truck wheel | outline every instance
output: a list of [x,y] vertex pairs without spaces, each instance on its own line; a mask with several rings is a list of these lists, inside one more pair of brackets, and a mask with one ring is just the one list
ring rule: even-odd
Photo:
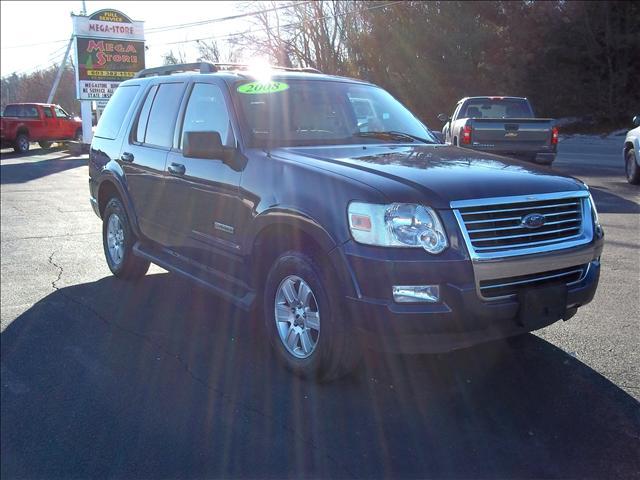
[[630,184],[640,184],[640,167],[638,167],[634,149],[630,148],[626,155],[625,167],[627,179]]
[[48,141],[41,141],[39,142],[38,142],[40,147],[45,150],[51,148],[52,142]]
[[27,134],[22,133],[17,136],[15,141],[14,150],[16,152],[22,154],[26,153],[29,150],[30,146],[29,138]]
[[125,209],[120,199],[116,197],[112,197],[108,202],[103,215],[103,247],[108,266],[112,273],[119,278],[132,279],[140,278],[145,275],[151,263],[133,254],[133,248],[136,238],[131,229]]
[[360,359],[360,350],[356,336],[352,335],[342,315],[342,302],[338,295],[330,295],[326,285],[321,267],[311,257],[295,251],[288,251],[278,257],[269,271],[264,290],[264,316],[265,328],[276,355],[289,370],[302,377],[322,381],[329,381],[345,375],[354,369]]
[[77,129],[74,136],[74,141],[81,143],[82,143],[83,139],[82,129]]

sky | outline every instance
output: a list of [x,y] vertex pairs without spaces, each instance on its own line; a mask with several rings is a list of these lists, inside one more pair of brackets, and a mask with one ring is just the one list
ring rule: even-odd
[[[251,29],[253,25],[250,18],[244,18],[187,28],[181,28],[153,33],[155,28],[223,17],[251,11],[251,6],[244,2],[222,1],[95,1],[87,0],[86,7],[88,14],[106,8],[120,10],[132,19],[145,22],[146,52],[146,66],[162,65],[162,56],[170,50],[182,50],[189,61],[197,61],[197,42],[173,43],[215,36],[222,36]],[[1,0],[0,5],[0,77],[15,73],[26,73],[58,63],[63,57],[72,32],[71,13],[79,14],[82,9],[82,1],[13,1]]]

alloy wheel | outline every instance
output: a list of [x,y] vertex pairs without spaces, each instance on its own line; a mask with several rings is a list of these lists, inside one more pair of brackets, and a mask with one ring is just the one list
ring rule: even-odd
[[288,352],[295,357],[301,359],[308,358],[316,349],[320,333],[320,316],[319,307],[315,296],[307,282],[295,275],[290,275],[283,279],[276,291],[275,306],[275,321],[280,340]]
[[118,214],[112,213],[108,220],[107,231],[107,245],[110,259],[115,266],[118,266],[122,263],[124,255],[124,230],[122,222]]

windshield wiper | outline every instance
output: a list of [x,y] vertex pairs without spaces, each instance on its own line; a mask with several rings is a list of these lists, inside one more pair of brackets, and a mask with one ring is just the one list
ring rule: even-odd
[[412,142],[417,140],[423,143],[435,143],[431,141],[411,134],[397,131],[370,131],[368,132],[357,132],[352,136],[356,137],[375,138],[383,140],[400,141],[408,141]]

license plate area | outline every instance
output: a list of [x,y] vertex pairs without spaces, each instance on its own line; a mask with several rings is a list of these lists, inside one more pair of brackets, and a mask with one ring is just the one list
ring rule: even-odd
[[562,283],[556,283],[548,285],[525,288],[519,291],[518,295],[519,307],[517,321],[519,324],[531,330],[541,328],[562,318],[565,313],[567,304],[567,295],[568,289],[566,284]]

